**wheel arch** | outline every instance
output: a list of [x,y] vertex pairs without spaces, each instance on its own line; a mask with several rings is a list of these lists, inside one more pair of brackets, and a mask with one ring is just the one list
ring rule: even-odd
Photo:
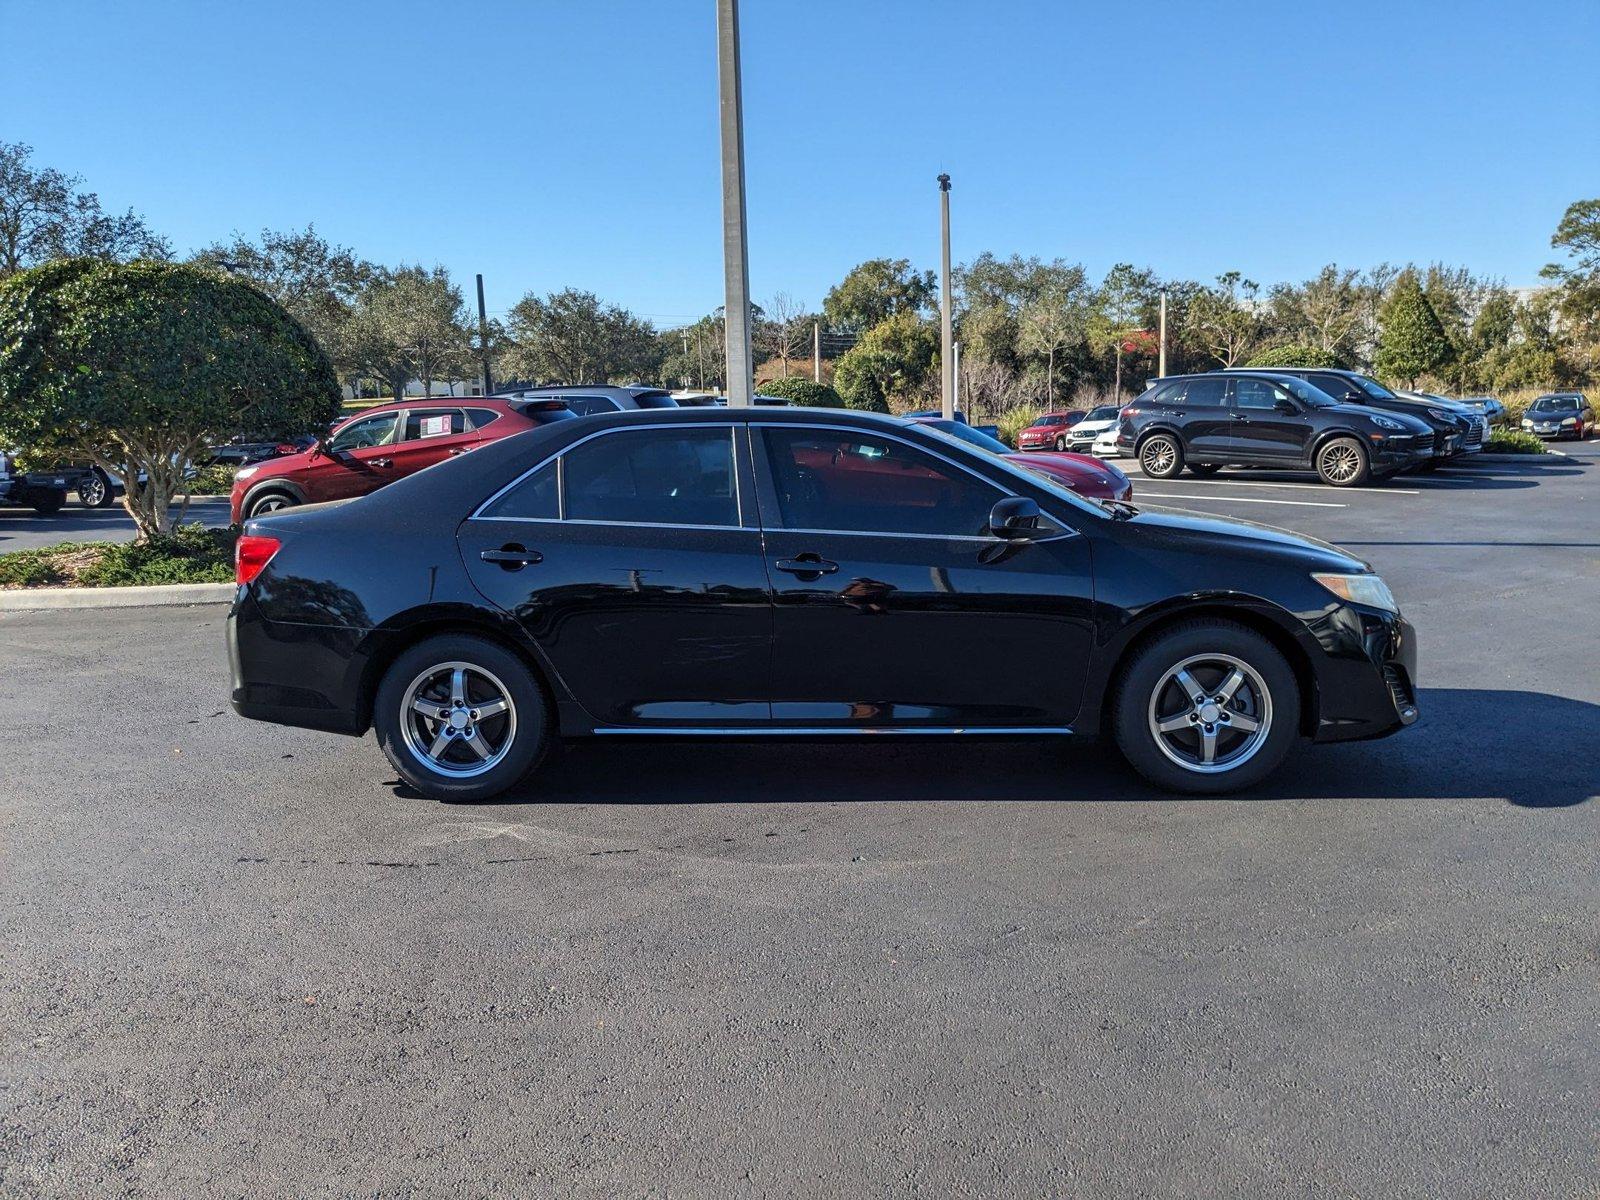
[[1261,635],[1284,656],[1294,674],[1301,695],[1300,734],[1314,736],[1319,724],[1320,701],[1316,672],[1309,652],[1298,640],[1290,624],[1294,618],[1266,602],[1217,597],[1194,603],[1187,600],[1173,602],[1142,617],[1136,624],[1126,629],[1101,680],[1099,709],[1090,728],[1098,737],[1109,734],[1113,711],[1111,697],[1131,660],[1150,642],[1175,625],[1207,618],[1230,621]]
[[247,490],[240,504],[240,515],[245,518],[251,504],[262,495],[279,492],[292,496],[298,505],[308,503],[306,494],[301,486],[288,478],[280,476],[272,476],[255,483]]

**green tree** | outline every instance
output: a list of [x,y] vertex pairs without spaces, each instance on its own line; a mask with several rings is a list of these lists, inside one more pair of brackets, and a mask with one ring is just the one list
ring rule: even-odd
[[1187,319],[1189,331],[1205,348],[1215,361],[1225,368],[1232,367],[1242,360],[1259,341],[1264,331],[1264,324],[1256,301],[1260,286],[1235,271],[1218,276],[1216,286],[1204,289],[1189,304]]
[[1558,284],[1559,309],[1568,334],[1567,354],[1573,359],[1574,375],[1579,381],[1593,385],[1600,376],[1600,199],[1580,200],[1569,206],[1551,240],[1552,247],[1566,252],[1568,262],[1548,264],[1541,273]]
[[473,340],[462,295],[444,267],[406,266],[383,272],[363,289],[344,326],[343,348],[354,373],[384,381],[396,398],[403,397],[410,380],[421,381],[425,395],[431,395],[434,382],[478,373],[473,366]]
[[1362,322],[1363,310],[1358,271],[1328,264],[1313,278],[1301,284],[1278,284],[1270,291],[1270,320],[1276,331],[1296,344],[1313,346],[1327,355],[1339,356],[1347,351]]
[[1422,376],[1439,372],[1455,360],[1455,348],[1423,290],[1416,270],[1408,267],[1396,280],[1379,314],[1381,336],[1375,362],[1378,371],[1386,378],[1401,380],[1413,387]]
[[105,212],[96,194],[78,190],[81,179],[51,168],[35,168],[30,165],[31,147],[0,141],[0,280],[26,268],[60,257],[85,257],[119,261],[141,258],[160,259],[170,258],[170,246],[130,210],[120,215]]
[[172,500],[184,491],[185,466],[217,441],[245,432],[282,436],[315,430],[335,418],[340,398],[331,365],[315,339],[279,305],[249,283],[202,267],[149,261],[122,264],[67,258],[24,271],[0,284],[0,442],[85,458],[126,481],[124,502],[142,540],[171,533],[187,505],[171,513]]
[[845,408],[845,402],[837,391],[829,385],[817,383],[801,376],[791,376],[769,381],[760,388],[763,394],[780,397],[797,406],[825,408]]
[[937,297],[936,277],[932,271],[917,273],[906,259],[872,259],[858,265],[827,293],[823,305],[823,314],[830,327],[849,332],[864,332],[901,313],[920,314],[931,308]]
[[662,350],[653,326],[619,306],[605,304],[592,293],[570,288],[541,297],[529,293],[508,312],[505,328],[511,343],[505,370],[522,378],[544,382],[600,384],[656,377],[662,363]]
[[848,408],[888,414],[891,410],[888,398],[897,386],[899,365],[893,356],[883,351],[857,345],[840,357],[835,365],[833,380],[839,394]]
[[1337,368],[1343,365],[1337,355],[1319,346],[1300,342],[1281,343],[1257,353],[1246,364],[1251,367],[1314,367]]

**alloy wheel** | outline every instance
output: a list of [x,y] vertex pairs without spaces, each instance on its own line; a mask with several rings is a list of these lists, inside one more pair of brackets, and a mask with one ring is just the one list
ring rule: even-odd
[[1350,482],[1358,477],[1361,467],[1361,458],[1360,451],[1352,445],[1339,443],[1327,448],[1322,454],[1322,468],[1324,476],[1332,483],[1341,484]]
[[78,487],[80,501],[88,507],[99,507],[104,502],[106,495],[106,483],[98,473],[92,472],[81,481]]
[[487,773],[503,760],[517,738],[517,715],[511,693],[497,676],[482,667],[462,660],[433,665],[419,674],[404,691],[399,715],[402,734],[408,751],[428,770],[453,779],[467,779]]
[[1141,452],[1141,466],[1145,473],[1154,476],[1165,475],[1173,470],[1176,459],[1176,448],[1168,438],[1156,438],[1147,443]]
[[277,494],[265,496],[251,507],[251,516],[262,516],[289,506],[290,502],[287,497]]
[[1272,697],[1261,675],[1245,661],[1233,655],[1218,652],[1190,656],[1167,670],[1153,689],[1148,706],[1148,728],[1162,755],[1186,770],[1203,774],[1219,774],[1242,766],[1262,748],[1271,732]]

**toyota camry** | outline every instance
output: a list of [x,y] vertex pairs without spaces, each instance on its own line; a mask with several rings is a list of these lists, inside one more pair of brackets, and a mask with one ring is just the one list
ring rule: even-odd
[[832,409],[705,409],[613,414],[559,422],[486,445],[354,500],[289,509],[247,521],[238,545],[238,591],[227,624],[235,710],[246,717],[355,735],[371,729],[399,775],[432,798],[481,800],[519,784],[560,737],[1106,736],[1160,789],[1208,794],[1262,781],[1299,742],[1381,737],[1415,721],[1416,638],[1383,581],[1355,556],[1304,537],[1245,523],[1089,501],[1001,458],[908,422]]

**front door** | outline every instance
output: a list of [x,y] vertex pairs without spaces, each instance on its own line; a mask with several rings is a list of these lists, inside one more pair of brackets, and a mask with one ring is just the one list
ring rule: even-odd
[[319,451],[299,478],[308,502],[313,503],[365,495],[398,478],[395,469],[395,452],[400,430],[401,413],[389,411],[351,421],[339,429]]
[[1039,728],[1069,726],[1081,702],[1091,638],[1092,581],[1087,540],[1064,528],[1032,542],[1003,541],[987,533],[989,511],[1008,492],[957,462],[887,434],[786,424],[752,425],[774,619],[771,714],[776,727]]
[[728,425],[681,425],[610,429],[584,439],[497,497],[462,525],[457,537],[468,572],[482,595],[517,618],[592,721],[603,727],[679,727],[765,724],[772,635],[771,604],[750,487],[744,430]]
[[1233,449],[1251,462],[1296,464],[1306,460],[1312,432],[1311,419],[1287,390],[1269,379],[1241,376],[1233,380],[1233,417],[1230,438]]

